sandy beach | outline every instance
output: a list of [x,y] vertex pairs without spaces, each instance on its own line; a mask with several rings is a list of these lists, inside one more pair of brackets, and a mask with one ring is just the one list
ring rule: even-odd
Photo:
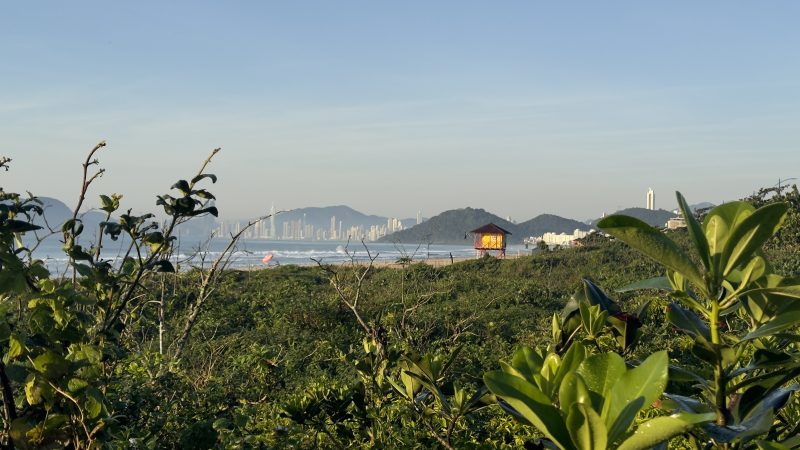
[[[470,257],[437,258],[424,259],[426,258],[413,259],[412,264],[423,263],[435,267],[441,267],[465,261],[477,259],[474,255]],[[402,264],[394,261],[383,260],[377,261],[372,262],[374,267],[389,268],[402,268]],[[528,256],[531,254],[529,253],[518,252],[513,254],[507,254],[504,259],[516,259],[524,256]],[[358,265],[367,265],[360,261],[359,260]],[[349,264],[347,263],[338,263],[341,264]]]

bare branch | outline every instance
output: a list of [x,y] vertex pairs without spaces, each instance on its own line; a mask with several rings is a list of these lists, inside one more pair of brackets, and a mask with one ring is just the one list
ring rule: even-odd
[[356,263],[355,255],[346,250],[346,252],[350,258],[350,263],[355,271],[355,283],[352,295],[346,292],[345,282],[342,280],[338,271],[334,270],[329,266],[323,265],[321,260],[312,259],[320,268],[328,274],[329,281],[334,288],[340,300],[350,309],[361,328],[370,336],[376,337],[377,332],[374,328],[369,326],[358,311],[358,305],[363,289],[363,284],[367,276],[372,270],[374,266],[374,262],[377,258],[379,254],[372,255],[362,239],[362,243],[368,256],[368,263],[363,269]]
[[227,246],[216,259],[209,270],[202,275],[200,287],[196,300],[193,304],[189,305],[189,309],[183,329],[179,337],[175,343],[175,360],[180,360],[192,330],[197,321],[202,308],[207,299],[213,294],[216,283],[222,271],[228,267],[231,257],[239,241],[248,229],[265,220],[273,216],[270,214],[261,217],[255,220],[251,221],[238,232],[232,236]]
[[[78,202],[73,212],[72,220],[76,220],[83,203],[90,184],[104,173],[104,169],[101,169],[90,177],[88,174],[88,170],[91,165],[95,165],[100,162],[96,159],[92,159],[96,152],[106,146],[106,141],[101,141],[91,150],[82,166],[83,168],[83,175]],[[72,233],[74,233],[75,229],[75,225],[73,225]]]

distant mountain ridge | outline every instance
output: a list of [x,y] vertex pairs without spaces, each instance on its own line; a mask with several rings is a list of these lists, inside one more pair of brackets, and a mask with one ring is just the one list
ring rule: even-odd
[[[455,244],[463,244],[470,241],[469,231],[492,222],[510,232],[509,244],[519,244],[527,237],[540,236],[548,232],[569,234],[576,230],[586,231],[595,228],[599,218],[588,223],[551,214],[542,214],[526,221],[515,224],[485,210],[480,208],[466,207],[445,211],[416,225],[416,218],[401,220],[405,229],[390,234],[378,240],[378,242]],[[299,208],[278,214],[274,219],[280,237],[283,223],[301,221],[303,225],[313,225],[315,229],[331,230],[331,218],[335,217],[335,227],[344,231],[351,227],[360,226],[366,229],[372,226],[386,226],[389,218],[376,215],[367,215],[345,205]],[[66,204],[54,198],[40,197],[44,204],[45,214],[50,227],[57,230],[64,222],[72,217],[72,212]],[[650,210],[643,208],[627,208],[614,213],[635,217],[653,226],[662,227],[675,213],[664,210]],[[90,211],[80,215],[87,231],[96,230],[99,223],[105,219],[104,214],[96,211]],[[212,216],[203,221],[195,221],[199,229],[194,234],[207,234],[214,226]],[[711,204],[703,203],[693,206],[704,207]],[[36,224],[45,225],[42,220],[38,219]]]
[[550,214],[543,214],[527,221],[517,224],[512,223],[482,209],[466,207],[464,208],[446,211],[429,219],[422,223],[413,227],[384,237],[378,242],[417,243],[460,244],[470,241],[469,231],[491,222],[512,233],[509,239],[509,243],[514,244],[522,243],[523,239],[532,236],[540,236],[546,232],[565,233],[572,233],[575,229],[588,230],[589,226],[582,222]]
[[[58,233],[65,222],[73,218],[73,210],[63,202],[57,199],[49,197],[37,197],[42,203],[43,217],[39,216],[34,217],[32,222],[46,230],[48,228]],[[215,227],[215,222],[213,216],[202,216],[179,226],[181,237],[208,237]],[[106,221],[106,213],[96,210],[89,210],[78,214],[77,218],[81,221],[84,229],[82,236],[91,239],[96,238],[99,231],[100,223]],[[113,215],[112,220],[116,219],[118,215],[125,212],[123,207]],[[157,222],[159,219],[150,219]]]
[[[588,223],[551,214],[543,214],[521,223],[514,224],[484,210],[467,207],[460,209],[446,211],[425,221],[421,224],[383,237],[378,242],[417,243],[460,244],[465,243],[465,236],[471,230],[492,222],[512,233],[508,242],[512,244],[520,244],[526,237],[541,236],[547,232],[571,234],[576,230],[586,231],[597,228],[596,224],[600,219],[593,220]],[[663,227],[670,218],[674,217],[675,213],[664,210],[650,210],[643,208],[628,208],[613,213],[635,217],[655,227]]]
[[[47,228],[47,226],[58,232],[65,221],[72,219],[73,213],[72,209],[63,202],[57,199],[49,197],[37,197],[41,201],[44,214],[44,218],[40,217],[35,217],[32,223]],[[100,223],[106,219],[103,213],[95,211],[88,211],[78,214],[78,217],[83,223],[85,231],[98,229]]]

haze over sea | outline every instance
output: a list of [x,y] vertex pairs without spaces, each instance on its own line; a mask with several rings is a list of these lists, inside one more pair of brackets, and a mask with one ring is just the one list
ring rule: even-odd
[[[351,257],[360,262],[369,261],[367,251],[361,242],[331,241],[240,240],[237,251],[232,254],[229,267],[239,269],[252,269],[283,265],[309,265],[316,264],[314,260],[335,264],[351,261]],[[435,244],[419,246],[406,244],[366,243],[369,253],[380,262],[393,262],[404,256],[410,257],[415,261],[434,259],[449,259],[452,254],[454,259],[475,256],[469,241],[462,245],[439,245]],[[186,270],[203,265],[208,266],[216,260],[229,243],[229,239],[213,238],[207,243],[202,242],[180,243],[178,250],[171,260],[181,270]],[[48,238],[34,251],[34,256],[43,260],[54,275],[64,271],[69,260],[62,249],[62,244],[55,238]],[[127,248],[125,243],[107,240],[102,255],[103,259],[119,262]],[[508,255],[514,255],[524,251],[524,246],[510,246]],[[272,260],[266,264],[261,261],[268,255],[273,255]]]

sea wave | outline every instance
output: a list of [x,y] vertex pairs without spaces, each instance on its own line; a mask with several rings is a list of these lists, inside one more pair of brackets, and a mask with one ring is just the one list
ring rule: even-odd
[[[240,247],[231,254],[228,266],[232,268],[249,268],[280,264],[301,265],[313,265],[315,260],[327,263],[334,263],[352,260],[363,261],[373,258],[379,261],[392,261],[405,257],[418,261],[429,259],[443,259],[452,256],[457,258],[474,255],[473,251],[470,247],[435,245],[421,249],[415,246],[408,249],[391,244],[383,244],[367,243],[367,249],[360,245],[321,241],[317,242],[301,241],[269,241],[249,240],[241,243]],[[186,245],[169,259],[182,270],[202,265],[207,266],[222,255],[227,243],[213,241],[210,246],[200,251],[197,246]],[[51,272],[58,273],[65,271],[69,261],[63,252],[59,243],[38,249],[34,256],[43,260]],[[123,253],[116,248],[114,252],[109,250],[102,253],[102,258],[115,264],[120,264]],[[261,262],[267,254],[273,256],[267,263]]]

